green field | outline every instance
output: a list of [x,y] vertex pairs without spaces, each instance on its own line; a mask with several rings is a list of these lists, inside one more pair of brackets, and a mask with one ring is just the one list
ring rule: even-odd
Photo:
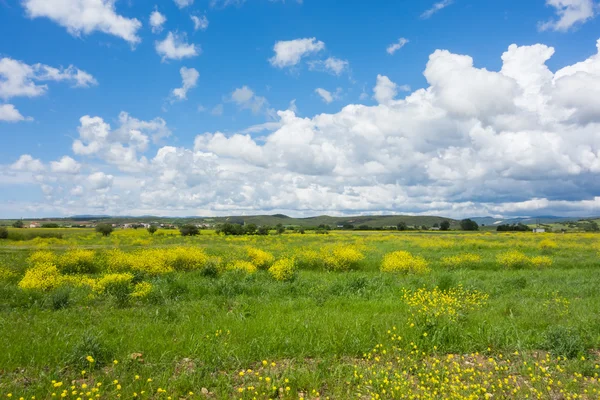
[[197,237],[180,237],[176,231],[159,230],[153,237],[144,230],[117,230],[108,238],[87,229],[60,229],[64,237],[0,242],[0,398],[135,398],[303,398],[307,399],[388,398],[488,398],[599,399],[600,299],[600,234],[549,234],[337,232],[326,235],[308,234],[226,237],[207,230]]

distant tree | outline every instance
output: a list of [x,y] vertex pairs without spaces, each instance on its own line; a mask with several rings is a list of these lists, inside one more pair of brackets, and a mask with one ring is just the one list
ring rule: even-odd
[[321,224],[318,227],[318,229],[326,230],[327,231],[331,230],[331,227],[329,225]]
[[23,228],[24,226],[24,224],[22,220],[18,220],[16,221],[11,225],[15,228]]
[[59,228],[59,225],[56,223],[45,223],[41,225],[41,228]]
[[103,223],[96,225],[95,231],[99,233],[106,237],[110,236],[113,231],[113,228],[111,224]]
[[159,229],[154,225],[150,225],[147,229],[148,232],[152,235]]
[[8,237],[8,229],[4,227],[0,227],[0,239],[7,239]]
[[407,226],[406,222],[402,221],[398,223],[397,228],[398,231],[404,231],[408,230],[408,226]]
[[428,230],[429,229],[426,225],[422,225],[421,228],[421,230]]
[[299,228],[297,232],[301,234],[305,234],[305,232],[304,228]]
[[200,234],[199,229],[197,226],[190,224],[185,224],[180,227],[179,230],[182,236],[195,236]]
[[245,233],[248,235],[252,235],[256,234],[257,229],[257,225],[252,223],[244,226]]
[[276,225],[276,230],[277,234],[283,234],[285,231],[285,227],[280,223]]
[[597,222],[591,220],[584,226],[584,230],[587,232],[596,232],[600,231],[600,228]]
[[233,235],[234,236],[239,236],[244,234],[245,232],[244,228],[242,225],[229,223],[224,223],[219,230],[219,232],[224,234],[227,236]]
[[433,224],[434,229],[435,228],[439,228],[440,226],[440,224],[436,222],[436,223]]
[[461,229],[465,231],[475,231],[479,230],[479,228],[478,224],[474,221],[470,219],[463,219],[460,223]]
[[450,230],[450,222],[446,220],[445,220],[441,222],[439,226],[441,231],[446,231]]
[[269,235],[270,229],[270,227],[268,226],[260,226],[257,231],[257,234],[262,236]]
[[511,224],[513,225],[508,224],[498,225],[496,229],[499,232],[527,232],[532,230],[528,227],[528,226],[521,223],[517,223],[519,224]]
[[321,234],[325,235],[329,234],[329,230],[321,228],[317,228],[315,231],[316,234]]

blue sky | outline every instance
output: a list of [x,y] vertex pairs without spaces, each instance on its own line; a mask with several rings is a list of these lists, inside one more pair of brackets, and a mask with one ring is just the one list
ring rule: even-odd
[[[134,0],[0,0],[0,59],[5,60],[4,75],[0,66],[0,136],[2,217],[88,213],[186,215],[233,214],[283,211],[291,215],[382,213],[465,215],[600,214],[598,127],[600,109],[586,102],[581,90],[600,78],[596,44],[599,37],[598,4],[591,0],[533,0],[375,1],[168,0],[157,2]],[[519,58],[517,71],[504,73],[502,55],[512,43],[527,49]],[[551,58],[536,61],[557,75],[550,77],[538,70],[534,79],[527,62],[545,51],[536,44],[555,49]],[[503,164],[489,163],[490,151],[506,145]],[[108,132],[101,145],[88,138],[98,125]],[[477,98],[505,87],[502,100]],[[166,21],[153,29],[149,16],[157,11]],[[467,55],[473,58],[473,67],[461,65],[453,55]],[[159,54],[169,36],[177,38],[174,49]],[[494,130],[484,144],[474,129]],[[449,96],[466,101],[469,107],[457,110]],[[425,107],[433,120],[410,116]],[[447,50],[435,64],[429,58],[438,50]],[[188,90],[173,91],[184,87],[183,70],[188,72]],[[560,145],[576,136],[573,150]],[[417,132],[427,126],[438,126],[437,132]],[[32,71],[22,81],[15,78],[28,68]],[[167,162],[159,156],[167,152],[174,154]],[[404,43],[392,52],[385,49],[396,43]],[[146,145],[127,135],[134,131]],[[192,15],[205,21],[196,28]],[[385,125],[392,121],[401,125],[395,130]],[[545,105],[532,110],[525,102]],[[545,90],[535,83],[544,76]],[[75,149],[78,138],[87,147]],[[123,112],[129,116],[129,123],[122,124]],[[287,109],[294,117],[276,114]],[[58,68],[51,77],[46,67]],[[526,97],[534,89],[538,98]]]

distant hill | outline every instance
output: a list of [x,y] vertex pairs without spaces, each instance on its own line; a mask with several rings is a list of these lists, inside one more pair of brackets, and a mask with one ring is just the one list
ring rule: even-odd
[[569,221],[577,221],[583,219],[589,219],[591,218],[575,217],[545,216],[540,216],[538,217],[527,217],[507,218],[481,217],[476,217],[470,218],[480,225],[493,226],[504,224],[516,224],[521,223],[527,225],[534,225],[538,223],[543,224],[551,224]]

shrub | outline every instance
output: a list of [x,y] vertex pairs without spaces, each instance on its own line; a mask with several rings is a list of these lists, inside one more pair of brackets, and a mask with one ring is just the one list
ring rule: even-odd
[[66,251],[58,260],[58,267],[61,272],[73,274],[80,273],[96,273],[99,269],[95,261],[95,252],[91,250],[79,249]]
[[148,282],[138,282],[134,287],[132,292],[131,293],[131,297],[134,298],[139,299],[143,299],[147,298],[150,294],[152,292],[153,288],[152,284]]
[[92,332],[88,331],[83,334],[79,342],[74,345],[71,352],[67,358],[67,363],[72,366],[80,370],[86,370],[90,368],[90,363],[87,358],[90,357],[94,360],[94,367],[102,367],[110,363],[114,359],[113,354],[114,354],[104,342],[100,336]]
[[147,231],[152,235],[159,229],[154,225],[148,226]]
[[500,253],[497,257],[497,262],[503,267],[509,269],[520,269],[528,267],[530,264],[530,259],[524,254],[516,250],[511,250],[506,252]]
[[449,269],[466,268],[473,267],[481,262],[481,257],[477,254],[466,253],[458,255],[445,257],[441,260],[443,265]]
[[427,261],[422,256],[414,256],[410,253],[406,251],[397,251],[385,255],[381,267],[381,272],[389,272],[412,273],[418,274],[430,272]]
[[531,265],[538,268],[547,268],[552,266],[553,262],[552,258],[551,258],[547,256],[537,256],[530,259],[530,261]]
[[99,224],[95,227],[96,232],[103,234],[101,235],[106,237],[109,236],[110,236],[113,231],[113,228],[111,224],[103,223]]
[[55,264],[48,262],[41,262],[30,268],[26,272],[24,276],[18,285],[20,288],[25,289],[48,291],[62,285],[62,278]]
[[15,273],[6,267],[0,265],[0,281],[8,281],[13,279],[16,275]]
[[272,254],[257,248],[249,247],[246,250],[252,264],[259,269],[268,269],[273,263],[275,259]]
[[52,310],[58,310],[66,308],[69,306],[70,302],[71,293],[72,289],[68,287],[59,288],[53,292],[50,299],[51,303]]
[[548,239],[544,239],[539,243],[539,247],[542,251],[546,252],[550,252],[558,248],[558,247],[557,243],[553,241]]
[[242,271],[251,274],[256,272],[257,271],[257,267],[252,263],[247,261],[240,260],[236,260],[231,264],[230,265],[228,269],[233,270]]
[[337,271],[346,271],[357,268],[360,262],[364,259],[364,255],[354,247],[348,246],[338,246],[329,251],[325,251],[323,256],[325,267],[330,270]]
[[296,273],[295,260],[291,258],[284,258],[275,262],[269,269],[270,274],[275,280],[280,281],[290,281],[294,279]]
[[297,266],[302,269],[319,269],[323,264],[323,259],[321,255],[316,251],[310,249],[306,249],[301,251],[297,254],[296,261]]
[[134,277],[132,273],[112,273],[102,276],[96,283],[94,289],[96,291],[99,293],[115,294],[123,290],[125,286],[129,286]]
[[49,251],[36,251],[29,256],[27,260],[30,265],[35,266],[36,264],[51,263],[53,264],[56,263],[57,259],[55,254]]
[[188,224],[187,224],[180,227],[179,230],[182,236],[194,236],[199,235],[199,228],[194,225]]
[[465,219],[460,222],[461,229],[465,231],[475,231],[479,230],[479,228],[478,224],[474,221],[470,219]]
[[201,248],[195,247],[177,247],[175,248],[167,249],[163,250],[166,258],[167,265],[171,268],[177,271],[189,271],[202,269],[208,261],[208,257]]
[[0,227],[0,239],[8,239],[8,229],[4,227]]

